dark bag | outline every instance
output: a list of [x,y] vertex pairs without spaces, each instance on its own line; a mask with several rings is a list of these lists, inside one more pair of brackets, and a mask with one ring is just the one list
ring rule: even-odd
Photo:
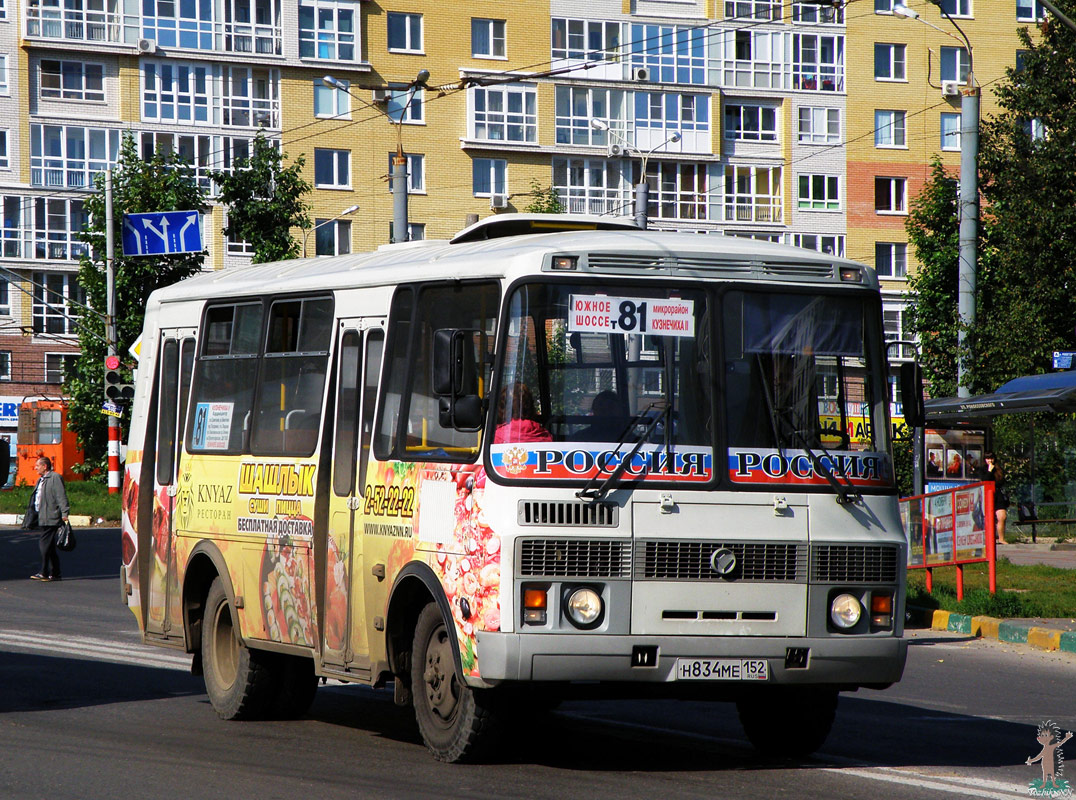
[[59,527],[56,534],[56,548],[61,551],[71,551],[75,549],[76,545],[76,540],[69,521],[64,521]]
[[39,518],[36,506],[36,494],[37,488],[31,495],[23,521],[22,528],[26,530],[35,530],[39,528]]

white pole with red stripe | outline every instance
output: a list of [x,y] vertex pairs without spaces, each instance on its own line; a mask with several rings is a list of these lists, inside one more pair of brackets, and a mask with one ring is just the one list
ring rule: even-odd
[[[114,233],[112,183],[112,169],[107,169],[105,175],[106,259],[106,306],[105,335],[107,346],[107,363],[118,362],[117,354],[115,324],[114,269]],[[118,417],[109,414],[108,421],[108,488],[110,494],[118,494],[121,489],[120,454],[120,421]]]

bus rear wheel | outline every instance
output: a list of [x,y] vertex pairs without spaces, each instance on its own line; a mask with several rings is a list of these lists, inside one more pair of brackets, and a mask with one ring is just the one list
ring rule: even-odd
[[223,719],[253,719],[265,717],[272,710],[276,669],[272,668],[272,654],[251,650],[243,645],[239,639],[231,607],[222,580],[218,577],[213,582],[207,595],[202,636],[202,670],[207,693],[215,712]]
[[835,717],[839,693],[834,689],[818,687],[787,687],[771,687],[750,693],[737,701],[738,714],[745,734],[755,748],[766,754],[787,757],[805,757],[819,749],[830,733]]
[[454,633],[446,624],[437,605],[430,602],[419,615],[414,632],[411,666],[412,700],[419,729],[426,746],[438,760],[451,763],[473,759],[481,753],[490,739],[495,722],[488,694],[470,687],[460,679],[451,639]]

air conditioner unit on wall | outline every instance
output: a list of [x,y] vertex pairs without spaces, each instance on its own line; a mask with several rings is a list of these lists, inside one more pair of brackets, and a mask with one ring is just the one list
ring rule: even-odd
[[609,143],[607,150],[607,157],[614,158],[622,156],[624,152],[624,146],[618,143]]
[[960,96],[960,83],[957,81],[943,81],[941,85],[941,92],[943,96],[951,97]]
[[508,204],[508,198],[507,194],[499,193],[491,194],[490,201],[490,210],[507,208]]
[[632,70],[632,77],[633,81],[646,82],[650,81],[650,72],[648,68],[644,67],[637,67]]
[[151,54],[156,52],[157,46],[155,39],[145,38],[138,38],[136,45],[137,51],[141,54]]
[[389,101],[391,94],[390,90],[386,88],[372,89],[372,97],[374,103],[385,103]]

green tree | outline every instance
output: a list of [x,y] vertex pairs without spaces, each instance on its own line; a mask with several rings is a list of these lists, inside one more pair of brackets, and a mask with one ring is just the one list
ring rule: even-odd
[[[88,308],[73,307],[78,320],[78,337],[82,352],[76,369],[65,376],[64,393],[70,398],[69,425],[76,433],[86,456],[86,470],[103,469],[107,458],[107,418],[102,414],[104,361],[106,354],[104,314],[107,308],[106,271],[106,205],[103,173],[95,179],[96,192],[84,201],[90,222],[79,238],[90,245],[90,254],[81,260],[77,281],[86,293]],[[187,210],[204,212],[207,208],[205,191],[197,184],[190,165],[172,151],[158,151],[147,161],[140,157],[132,134],[123,136],[118,162],[113,171],[113,217],[114,239],[121,237],[124,213]],[[141,333],[146,303],[151,292],[201,271],[205,252],[160,256],[125,256],[117,241],[113,266],[117,349],[121,361],[130,361],[127,351]],[[62,305],[62,298],[50,298],[54,304]],[[129,408],[124,414],[124,426],[129,419]]]
[[531,180],[531,190],[530,194],[533,199],[531,203],[524,208],[525,213],[542,213],[555,214],[564,213],[565,208],[553,186],[543,187],[536,178]]
[[287,167],[282,166],[288,155],[282,152],[259,131],[253,143],[250,160],[238,161],[233,171],[210,171],[211,179],[220,186],[220,200],[227,208],[228,224],[223,230],[224,236],[234,236],[248,243],[254,250],[253,263],[261,263],[294,258],[300,255],[301,245],[290,235],[290,228],[297,227],[305,230],[311,228],[310,205],[301,198],[311,191],[311,186],[301,175],[306,160],[301,154]]

